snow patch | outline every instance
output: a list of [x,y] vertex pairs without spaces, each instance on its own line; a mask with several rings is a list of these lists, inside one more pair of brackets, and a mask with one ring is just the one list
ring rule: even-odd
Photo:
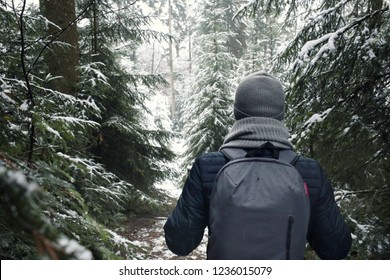
[[[138,229],[136,237],[143,241],[132,241],[133,243],[137,243],[145,245],[145,248],[149,250],[149,259],[158,260],[162,260],[177,259],[178,256],[171,252],[168,248],[166,244],[163,229],[164,223],[165,225],[166,218],[162,217],[156,219],[152,227]],[[208,237],[208,232],[206,228],[203,240],[200,244],[192,253],[185,257],[180,257],[181,258],[194,260],[201,259],[206,259],[206,253]]]
[[22,173],[18,171],[10,171],[8,170],[4,167],[0,166],[0,174],[6,174],[6,177],[7,175],[9,181],[14,182],[19,185],[23,188],[28,192],[32,192],[38,189],[39,187],[36,183],[32,182],[31,183],[27,181],[26,176]]
[[314,114],[310,117],[308,121],[305,122],[305,126],[312,125],[312,124],[321,122],[325,120],[325,119],[329,114],[332,110],[334,108],[330,108],[325,111],[319,114]]
[[100,124],[94,121],[77,118],[73,117],[65,116],[52,116],[51,118],[55,120],[60,120],[71,123],[80,124],[78,125],[88,124],[90,125],[99,127],[100,125]]
[[20,105],[19,109],[22,111],[24,111],[24,112],[28,110],[28,101],[26,100]]
[[62,247],[66,254],[70,255],[74,255],[76,259],[83,260],[92,260],[93,258],[91,251],[90,251],[76,241],[72,239],[67,239],[69,238],[63,236],[58,240],[58,244]]
[[45,127],[47,131],[55,135],[56,137],[61,138],[61,137],[58,131],[55,130],[48,125],[46,124],[44,124]]
[[4,92],[0,92],[0,97],[4,99],[10,103],[12,104],[16,104],[16,102],[6,94]]

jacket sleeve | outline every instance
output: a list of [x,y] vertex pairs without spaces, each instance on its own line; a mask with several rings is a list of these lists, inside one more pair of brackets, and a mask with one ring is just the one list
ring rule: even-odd
[[309,243],[321,259],[342,259],[347,256],[351,247],[352,240],[350,231],[341,215],[337,204],[334,197],[334,193],[329,180],[320,165],[315,161],[320,177],[318,194],[312,202],[311,200],[311,215],[308,235],[307,238]]
[[198,246],[202,239],[204,234],[204,230],[207,224],[207,218],[200,175],[199,160],[197,159],[194,164],[186,181],[181,195],[178,200],[177,204],[164,226],[165,238],[168,248],[174,253],[182,256],[187,255],[193,251]]

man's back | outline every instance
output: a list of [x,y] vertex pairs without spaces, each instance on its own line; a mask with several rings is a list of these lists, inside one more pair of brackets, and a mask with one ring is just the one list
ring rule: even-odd
[[[227,160],[221,152],[213,152],[200,156],[195,162],[183,191],[182,195],[175,210],[169,218],[164,228],[165,230],[167,244],[171,251],[179,255],[187,255],[198,246],[203,236],[204,228],[208,225],[209,205],[209,200],[216,176],[222,166],[226,164]],[[321,259],[342,259],[347,256],[351,245],[351,235],[339,212],[330,183],[318,162],[310,158],[301,156],[294,165],[298,170],[307,186],[309,191],[311,213],[307,237],[309,243]],[[187,228],[181,227],[180,234],[176,227],[183,224],[182,219],[189,222]],[[191,208],[197,211],[185,211]]]

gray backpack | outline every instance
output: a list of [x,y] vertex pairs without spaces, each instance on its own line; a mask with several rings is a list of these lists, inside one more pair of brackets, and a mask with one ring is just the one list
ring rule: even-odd
[[298,171],[293,165],[298,158],[297,154],[290,150],[277,150],[272,144],[268,143],[260,149],[249,153],[241,149],[225,149],[221,151],[229,160],[221,169],[216,177],[216,183],[212,190],[210,198],[208,259],[303,259],[305,250],[307,232],[310,215],[310,207],[308,191]]

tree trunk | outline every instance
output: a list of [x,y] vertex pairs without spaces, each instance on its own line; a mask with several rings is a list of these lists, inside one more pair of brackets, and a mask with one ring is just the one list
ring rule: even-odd
[[190,29],[189,34],[189,36],[188,51],[189,68],[189,73],[191,76],[192,72],[192,32]]
[[[49,25],[49,40],[54,37],[59,36],[49,47],[50,48],[45,57],[49,70],[52,76],[59,76],[63,78],[53,80],[49,86],[53,89],[62,92],[74,95],[76,94],[75,86],[79,80],[79,75],[77,69],[79,65],[78,52],[78,40],[77,27],[76,23],[71,23],[76,19],[75,4],[75,0],[40,0],[40,6],[41,12],[47,19],[53,23]],[[63,46],[64,42],[68,46]]]
[[190,6],[187,0],[186,3],[186,7],[185,5],[186,15],[185,19],[186,23],[186,31],[188,38],[188,72],[190,76],[192,72],[192,23],[190,15]]
[[[174,82],[173,61],[173,46],[172,37],[170,37],[169,42],[169,60],[170,76],[170,80],[171,100],[171,119],[175,121],[176,109],[176,104],[175,95]],[[169,20],[168,18],[169,32],[170,36],[172,36],[172,9],[171,0],[168,1],[169,9]]]
[[152,50],[151,66],[151,73],[153,76],[154,72],[155,56],[155,41],[153,41]]
[[97,32],[98,26],[97,5],[96,1],[95,0],[92,7],[93,11],[92,28],[93,35],[92,33],[92,54],[94,55],[98,54],[98,43]]

